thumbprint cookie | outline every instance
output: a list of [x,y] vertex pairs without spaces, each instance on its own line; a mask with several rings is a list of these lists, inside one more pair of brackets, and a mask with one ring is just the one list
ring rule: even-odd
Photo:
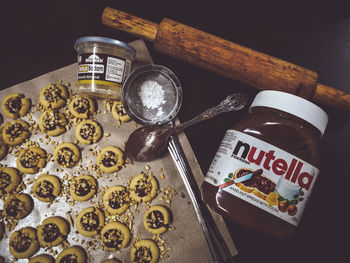
[[97,185],[97,181],[93,176],[89,175],[79,175],[81,176],[74,177],[70,185],[70,194],[73,199],[77,201],[86,201],[90,199],[96,194],[98,186]]
[[31,227],[24,227],[14,232],[10,238],[9,245],[9,250],[10,252],[14,257],[19,259],[24,258],[29,258],[33,256],[39,249],[39,243],[38,241],[36,229],[35,229]]
[[148,202],[152,200],[157,194],[158,192],[158,183],[155,177],[150,174],[141,173],[133,178],[130,183],[130,198],[137,202]]
[[34,174],[38,173],[41,169],[45,167],[47,163],[47,155],[45,150],[39,147],[26,147],[28,148],[21,149],[17,158],[17,162],[16,162],[18,170],[26,174]]
[[117,121],[126,122],[130,121],[131,119],[127,114],[121,101],[114,101],[112,106],[111,111],[113,116]]
[[46,109],[50,109],[52,110],[61,108],[66,105],[66,102],[70,95],[67,87],[60,83],[56,84],[49,84],[42,89],[39,95],[39,103]]
[[105,248],[106,249],[110,251],[116,251],[121,249],[127,246],[130,240],[130,235],[131,237],[130,231],[127,226],[121,223],[117,222],[111,222],[107,224],[106,224],[101,231],[101,241]]
[[5,97],[2,101],[2,110],[4,114],[8,117],[12,119],[16,119],[21,117],[27,114],[29,111],[31,107],[31,100],[27,98],[22,94],[16,93],[12,94],[10,94],[6,96]]
[[150,233],[159,235],[167,231],[168,228],[170,223],[170,219],[171,219],[169,210],[165,207],[158,205],[154,205],[147,211],[146,212],[144,216],[144,221],[143,221],[145,229]]
[[4,236],[5,232],[4,224],[1,220],[0,223],[0,242]]
[[40,254],[42,255],[38,255],[33,257],[28,260],[28,263],[54,263],[55,261],[55,260],[52,255],[46,254]]
[[86,252],[82,247],[78,246],[71,246],[73,247],[68,247],[63,249],[57,257],[55,261],[55,263],[65,263],[69,262],[80,263],[84,263],[88,262],[87,260],[87,256]]
[[96,107],[96,102],[92,99],[86,96],[76,96],[69,102],[68,107],[70,112],[74,117],[82,119],[86,119],[92,116],[96,113],[97,105]]
[[12,146],[21,144],[22,143],[28,138],[30,137],[30,130],[29,132],[30,125],[26,122],[22,120],[18,119],[5,123],[3,128],[2,131],[2,137],[5,143]]
[[107,189],[103,196],[103,203],[106,210],[111,214],[121,214],[127,210],[129,206],[130,202],[130,200],[129,195],[127,190],[124,186],[117,185],[113,186],[112,186]]
[[88,237],[96,236],[100,231],[103,227],[105,223],[105,218],[103,213],[99,208],[93,207],[89,207],[84,209],[77,215],[76,222],[76,224],[78,232],[82,235]]
[[114,259],[108,259],[101,262],[102,263],[120,263],[122,262],[118,260],[113,258]]
[[102,129],[101,125],[97,122],[92,120],[84,120],[76,126],[76,130],[75,134],[78,141],[84,144],[91,144],[95,143],[101,139],[102,135]]
[[36,180],[32,188],[32,192],[35,197],[39,200],[43,202],[53,202],[56,198],[56,197],[60,195],[61,191],[61,183],[60,179],[56,176],[47,174],[43,174]]
[[47,247],[52,248],[50,247],[56,246],[60,244],[67,239],[67,237],[70,231],[70,227],[68,222],[63,218],[58,216],[52,216],[54,217],[49,217],[43,220],[42,224],[37,227],[37,234],[39,242],[42,247]]
[[10,196],[4,201],[3,210],[5,217],[9,219],[18,219],[16,220],[22,219],[29,215],[32,210],[34,206],[34,204],[33,200],[30,195],[29,195],[25,193],[21,193],[17,194],[14,194]]
[[8,146],[3,139],[2,134],[2,128],[4,127],[0,127],[0,161],[4,159],[7,155],[8,151]]
[[71,143],[61,143],[60,145],[56,146],[53,152],[53,157],[55,162],[59,165],[66,168],[70,168],[76,165],[77,165],[80,160],[81,156],[80,149],[75,144]]
[[66,131],[67,120],[64,114],[55,110],[47,110],[49,111],[44,111],[41,115],[39,119],[39,123],[38,123],[40,130],[50,136],[58,136],[62,134]]
[[101,172],[112,173],[117,171],[123,166],[124,162],[124,155],[122,151],[117,147],[110,146],[102,149],[100,153],[98,154],[97,159],[97,164],[99,165]]
[[0,167],[0,194],[12,193],[15,190],[22,180],[20,173],[16,168],[8,167]]
[[158,246],[154,241],[146,239],[141,240],[137,241],[136,242],[132,244],[131,251],[131,256],[130,258],[132,263],[145,262],[154,263],[158,262],[159,256],[159,250]]

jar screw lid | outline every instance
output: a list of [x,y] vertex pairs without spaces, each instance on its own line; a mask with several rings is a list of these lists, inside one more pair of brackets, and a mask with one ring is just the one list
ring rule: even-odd
[[92,36],[88,36],[79,38],[75,41],[74,47],[76,50],[79,43],[86,42],[92,42],[105,43],[115,45],[123,48],[127,50],[133,54],[131,55],[135,57],[136,53],[136,52],[135,48],[128,44],[124,42],[117,40],[109,38],[104,37]]
[[321,133],[323,135],[327,125],[328,121],[328,117],[327,113],[318,106],[311,102],[298,96],[288,93],[280,91],[272,90],[265,90],[258,93],[252,103],[250,109],[256,107],[260,106],[272,108],[280,110],[286,112],[302,119],[306,121],[318,129]]

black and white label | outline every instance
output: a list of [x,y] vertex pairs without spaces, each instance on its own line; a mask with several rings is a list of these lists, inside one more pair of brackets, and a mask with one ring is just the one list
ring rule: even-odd
[[130,71],[131,65],[131,61],[125,59],[104,54],[89,54],[82,54],[78,56],[78,80],[95,80],[112,82],[121,84],[128,75]]

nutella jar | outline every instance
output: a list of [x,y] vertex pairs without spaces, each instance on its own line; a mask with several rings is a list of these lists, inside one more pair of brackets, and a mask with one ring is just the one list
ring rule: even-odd
[[245,226],[279,238],[286,238],[294,232],[300,220],[311,193],[312,189],[319,174],[319,142],[322,137],[328,122],[327,114],[320,108],[311,102],[291,94],[278,91],[267,90],[257,94],[250,108],[250,115],[227,131],[206,175],[202,187],[202,198],[213,210]]

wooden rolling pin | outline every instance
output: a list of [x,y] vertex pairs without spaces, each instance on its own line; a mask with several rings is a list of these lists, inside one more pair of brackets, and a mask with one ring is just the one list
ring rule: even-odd
[[154,43],[155,50],[208,70],[241,82],[262,90],[267,89],[274,89],[292,93],[310,100],[318,104],[348,110],[350,110],[350,95],[328,86],[318,83],[318,74],[313,71],[240,45],[234,43],[166,18],[163,19],[160,24],[155,23],[112,8],[106,7],[103,12],[102,17],[102,23],[113,28],[126,32]]

